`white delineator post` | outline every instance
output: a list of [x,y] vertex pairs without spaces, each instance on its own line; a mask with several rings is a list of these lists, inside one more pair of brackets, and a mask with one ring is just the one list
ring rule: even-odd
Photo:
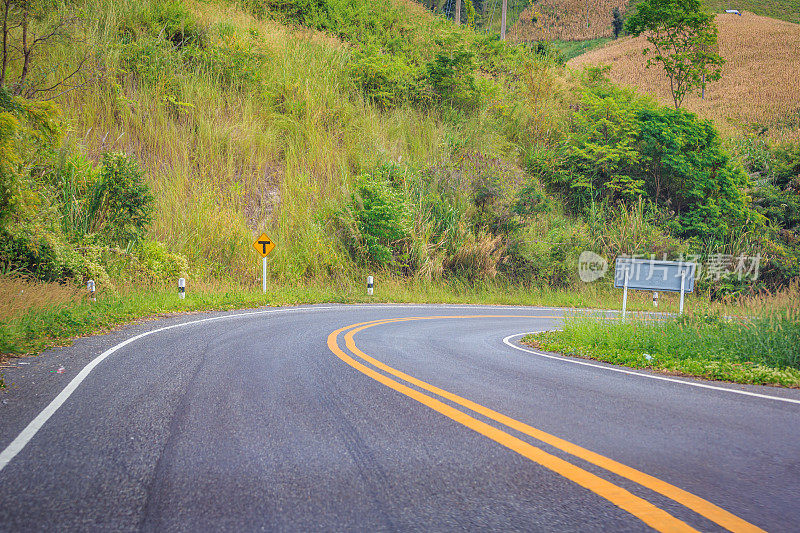
[[265,295],[267,291],[267,259],[265,255],[262,259],[262,290]]
[[653,295],[653,303],[654,307],[658,307],[658,292],[654,292]]
[[373,276],[368,276],[367,281],[367,292],[369,296],[372,296],[373,294],[374,285],[373,281]]
[[185,286],[186,282],[185,278],[180,277],[178,281],[178,286],[179,298],[181,299],[185,299]]
[[622,316],[622,320],[624,323],[626,316],[627,299],[628,293],[629,271],[628,268],[625,269],[624,288],[623,299]]
[[92,301],[96,301],[95,283],[94,280],[89,279],[87,283],[87,289],[89,293],[89,296]]
[[681,277],[680,298],[679,311],[679,315],[683,314],[684,304],[685,278],[686,280],[686,270],[681,270]]

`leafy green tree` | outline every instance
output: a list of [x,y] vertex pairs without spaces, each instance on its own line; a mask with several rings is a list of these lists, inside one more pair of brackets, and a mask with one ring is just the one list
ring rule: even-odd
[[570,205],[577,211],[586,211],[594,205],[606,203],[631,205],[641,198],[656,206],[663,215],[672,234],[681,238],[720,242],[742,230],[758,228],[763,218],[750,207],[750,200],[743,191],[749,188],[749,179],[741,167],[733,163],[723,149],[713,124],[684,111],[656,105],[650,99],[638,97],[631,91],[600,84],[587,89],[571,120],[571,130],[561,147],[561,155],[555,171],[543,176],[551,185],[563,192]]
[[[644,33],[654,49],[654,55],[648,59],[647,66],[662,64],[669,79],[671,92],[676,110],[680,106],[686,95],[696,89],[704,89],[707,82],[718,80],[721,76],[721,70],[724,60],[717,52],[717,31],[712,15],[702,11],[700,0],[643,0],[636,5],[634,13],[629,16],[625,24],[626,31],[634,36],[638,36]],[[649,54],[651,49],[645,48],[644,53]]]
[[749,206],[749,199],[742,191],[748,187],[750,181],[741,167],[732,163],[722,147],[718,135],[711,122],[697,119],[696,115],[680,110],[659,107],[642,109],[638,114],[638,148],[642,174],[649,198],[673,216],[668,225],[675,235],[686,238],[721,240],[758,223],[759,217]]
[[145,236],[152,217],[153,205],[153,197],[135,160],[121,153],[105,153],[103,157],[99,180],[91,192],[89,215],[91,222],[90,230],[102,236],[110,243],[125,244],[138,241]]
[[614,91],[607,93],[603,89],[587,92],[578,111],[573,117],[571,134],[562,146],[564,159],[556,178],[557,183],[567,186],[574,207],[583,208],[598,200],[607,199],[615,202],[632,200],[643,194],[644,181],[636,175],[639,156],[636,150],[637,129],[636,116],[636,104],[630,91]]

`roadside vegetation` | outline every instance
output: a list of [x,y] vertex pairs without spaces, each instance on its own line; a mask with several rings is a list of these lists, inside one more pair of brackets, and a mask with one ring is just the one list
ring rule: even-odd
[[526,335],[521,342],[541,349],[636,368],[649,369],[666,373],[741,383],[800,387],[800,287],[796,284],[789,290],[766,299],[748,302],[743,309],[750,308],[748,316],[727,317],[719,312],[693,312],[680,317],[643,320],[635,315],[627,322],[587,316],[573,316],[566,320],[562,331]]
[[[363,280],[370,273],[382,281],[384,301],[468,302],[618,307],[609,277],[588,286],[578,279],[577,258],[590,249],[611,261],[623,254],[712,257],[760,256],[758,279],[700,279],[696,306],[704,309],[731,298],[778,290],[797,278],[800,241],[794,207],[800,154],[795,145],[775,145],[753,136],[751,144],[720,137],[714,123],[613,85],[603,67],[571,71],[552,44],[510,44],[481,29],[488,4],[473,3],[475,22],[456,26],[447,17],[408,0],[343,0],[87,1],[76,11],[72,0],[11,2],[8,42],[22,47],[23,21],[40,31],[58,28],[25,68],[25,59],[10,53],[0,95],[0,285],[12,286],[15,304],[0,308],[1,353],[28,353],[48,344],[47,339],[83,334],[137,317],[176,310],[322,301],[364,301]],[[270,298],[256,292],[261,268],[251,242],[264,230],[278,245],[269,260]],[[180,276],[198,289],[197,298],[178,303],[171,290]],[[101,296],[95,306],[82,299],[86,280],[95,279]],[[41,282],[54,289],[50,306],[32,287]]]

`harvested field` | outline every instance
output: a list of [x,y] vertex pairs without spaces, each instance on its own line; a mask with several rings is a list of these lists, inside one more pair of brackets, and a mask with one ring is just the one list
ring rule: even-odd
[[590,2],[583,0],[540,0],[522,12],[518,22],[509,30],[509,39],[513,42],[525,42],[543,40],[550,41],[554,40],[571,41],[594,39],[613,36],[612,25],[612,9],[617,6],[624,13],[630,0],[594,0]]
[[[732,134],[748,129],[765,132],[768,137],[777,141],[800,139],[800,25],[744,12],[742,16],[721,14],[716,17],[719,34],[720,53],[726,59],[721,80],[708,85],[705,101],[697,95],[687,96],[683,107],[715,122],[718,128],[725,133]],[[594,64],[611,64],[610,76],[613,81],[656,96],[660,102],[671,106],[672,100],[669,91],[669,81],[663,70],[657,66],[646,69],[646,57],[641,54],[648,43],[644,37],[620,39],[603,48],[586,53],[569,61],[568,66],[575,69]]]

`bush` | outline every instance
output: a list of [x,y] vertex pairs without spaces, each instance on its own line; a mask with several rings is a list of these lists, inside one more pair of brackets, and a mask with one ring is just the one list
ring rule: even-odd
[[142,178],[143,174],[139,169],[136,161],[121,153],[105,153],[103,157],[99,180],[90,191],[88,214],[90,222],[89,231],[98,234],[104,242],[122,245],[137,241],[145,235],[151,220],[153,205],[153,198]]
[[396,107],[412,100],[420,102],[425,100],[425,96],[416,90],[417,84],[417,75],[415,69],[401,56],[386,54],[377,50],[371,49],[356,54],[350,70],[351,75],[355,83],[360,86],[365,96],[376,105],[384,109]]
[[408,236],[407,221],[407,207],[403,196],[384,177],[365,174],[358,179],[355,191],[351,198],[350,207],[357,230],[356,241],[348,243],[355,254],[368,263],[380,266],[393,264],[395,260],[400,254],[402,241]]
[[476,88],[474,73],[475,67],[473,61],[474,53],[463,50],[457,50],[451,54],[439,53],[434,60],[426,65],[427,80],[431,87],[436,102],[447,104],[459,109],[472,109],[479,103],[479,94]]
[[613,88],[606,82],[594,80],[586,90],[572,118],[569,135],[561,147],[561,157],[554,172],[545,173],[545,180],[564,193],[574,211],[585,212],[600,202],[630,204],[643,197],[671,216],[667,224],[673,234],[682,238],[721,242],[740,231],[758,229],[761,219],[750,207],[747,196],[743,192],[749,185],[747,176],[740,166],[734,164],[723,150],[716,131],[711,123],[684,111],[655,105],[651,100],[635,96],[631,91]]

